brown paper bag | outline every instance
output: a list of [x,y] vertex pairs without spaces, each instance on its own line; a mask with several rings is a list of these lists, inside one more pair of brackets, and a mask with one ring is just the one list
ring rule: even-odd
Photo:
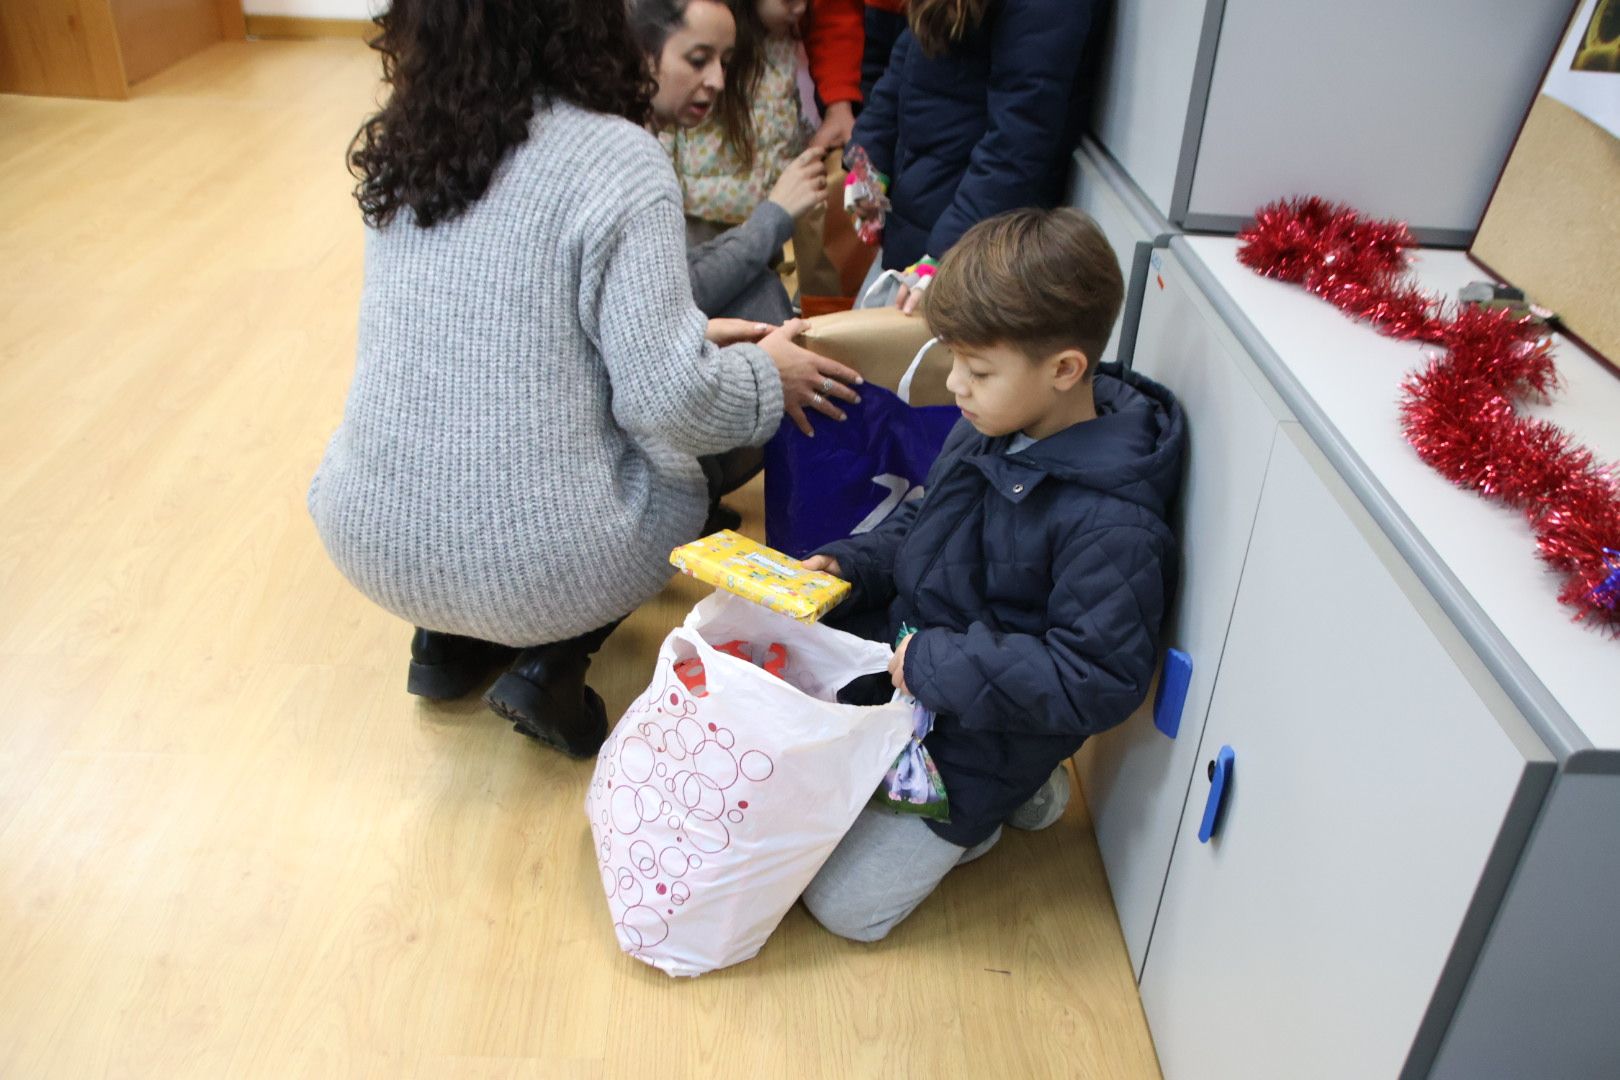
[[853,225],[843,209],[843,186],[845,174],[841,151],[835,150],[827,155],[828,190],[826,199],[796,223],[793,244],[800,296],[812,298],[806,309],[814,309],[822,298],[853,297],[876,254],[876,249],[864,245],[854,233]]
[[841,275],[827,253],[824,242],[824,233],[829,217],[828,207],[825,201],[813,208],[796,222],[792,241],[800,296],[837,296],[841,294]]
[[[869,382],[897,391],[900,379],[916,355],[932,336],[922,316],[909,316],[892,307],[842,311],[809,319],[810,327],[796,339],[803,347],[857,369]],[[937,346],[926,355],[912,384],[911,403],[915,405],[954,404],[954,396],[944,387],[951,363],[950,350]]]

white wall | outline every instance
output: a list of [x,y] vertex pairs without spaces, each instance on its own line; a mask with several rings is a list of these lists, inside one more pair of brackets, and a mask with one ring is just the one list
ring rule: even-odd
[[383,0],[244,0],[243,7],[245,16],[272,16],[359,20],[369,19],[374,11],[384,6]]
[[1123,0],[1114,6],[1103,54],[1103,69],[1094,106],[1093,128],[1098,138],[1163,216],[1169,217],[1208,0]]

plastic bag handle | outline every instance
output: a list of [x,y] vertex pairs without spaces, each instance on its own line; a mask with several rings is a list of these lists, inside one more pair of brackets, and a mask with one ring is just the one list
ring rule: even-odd
[[701,659],[706,659],[710,657],[729,654],[722,654],[712,645],[696,630],[684,625],[673,627],[669,636],[674,641],[684,643],[694,648]]
[[856,306],[860,308],[867,307],[873,295],[882,285],[891,280],[903,283],[905,278],[902,272],[894,269],[889,269],[881,272],[868,288]]
[[896,393],[901,402],[910,405],[910,401],[913,382],[924,358],[933,347],[939,343],[939,337],[932,337],[920,348],[900,379]]

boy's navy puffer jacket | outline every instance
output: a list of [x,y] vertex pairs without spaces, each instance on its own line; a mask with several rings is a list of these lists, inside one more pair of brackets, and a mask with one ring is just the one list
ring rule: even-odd
[[977,32],[939,57],[928,57],[908,29],[901,35],[856,124],[851,141],[865,149],[875,167],[890,178],[891,209],[885,226],[881,264],[887,268],[904,268],[925,255],[942,256],[971,225],[1003,211],[1032,206],[1056,206],[1084,120],[1084,53],[1096,0],[994,0]]
[[1098,415],[1008,456],[1009,437],[982,437],[965,420],[954,430],[927,478],[924,499],[908,503],[875,531],[825,547],[855,587],[847,608],[888,607],[888,634],[904,623],[919,629],[905,652],[905,680],[918,700],[938,715],[926,743],[945,781],[952,816],[948,824],[931,823],[939,836],[967,847],[988,837],[1086,737],[1120,723],[1144,700],[1159,656],[1161,624],[1174,591],[1177,558],[1169,516],[1180,482],[1186,434],[1181,409],[1168,390],[1147,379],[1104,366],[1095,378]]

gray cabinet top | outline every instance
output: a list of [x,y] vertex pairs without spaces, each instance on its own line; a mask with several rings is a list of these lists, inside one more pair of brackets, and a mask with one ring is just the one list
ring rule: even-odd
[[[1224,237],[1179,237],[1171,247],[1292,410],[1344,477],[1551,748],[1570,770],[1620,772],[1620,641],[1571,621],[1572,610],[1556,602],[1562,578],[1541,566],[1530,527],[1518,513],[1451,484],[1419,460],[1402,436],[1398,407],[1402,378],[1428,361],[1425,346],[1384,338],[1296,286],[1265,280],[1236,261],[1237,240]],[[1607,463],[1620,463],[1620,379],[1576,346],[1561,340],[1556,355],[1563,386],[1548,403],[1521,405],[1521,412],[1554,422]],[[1412,268],[1426,288],[1454,297],[1461,285],[1487,276],[1457,251],[1423,250]]]

